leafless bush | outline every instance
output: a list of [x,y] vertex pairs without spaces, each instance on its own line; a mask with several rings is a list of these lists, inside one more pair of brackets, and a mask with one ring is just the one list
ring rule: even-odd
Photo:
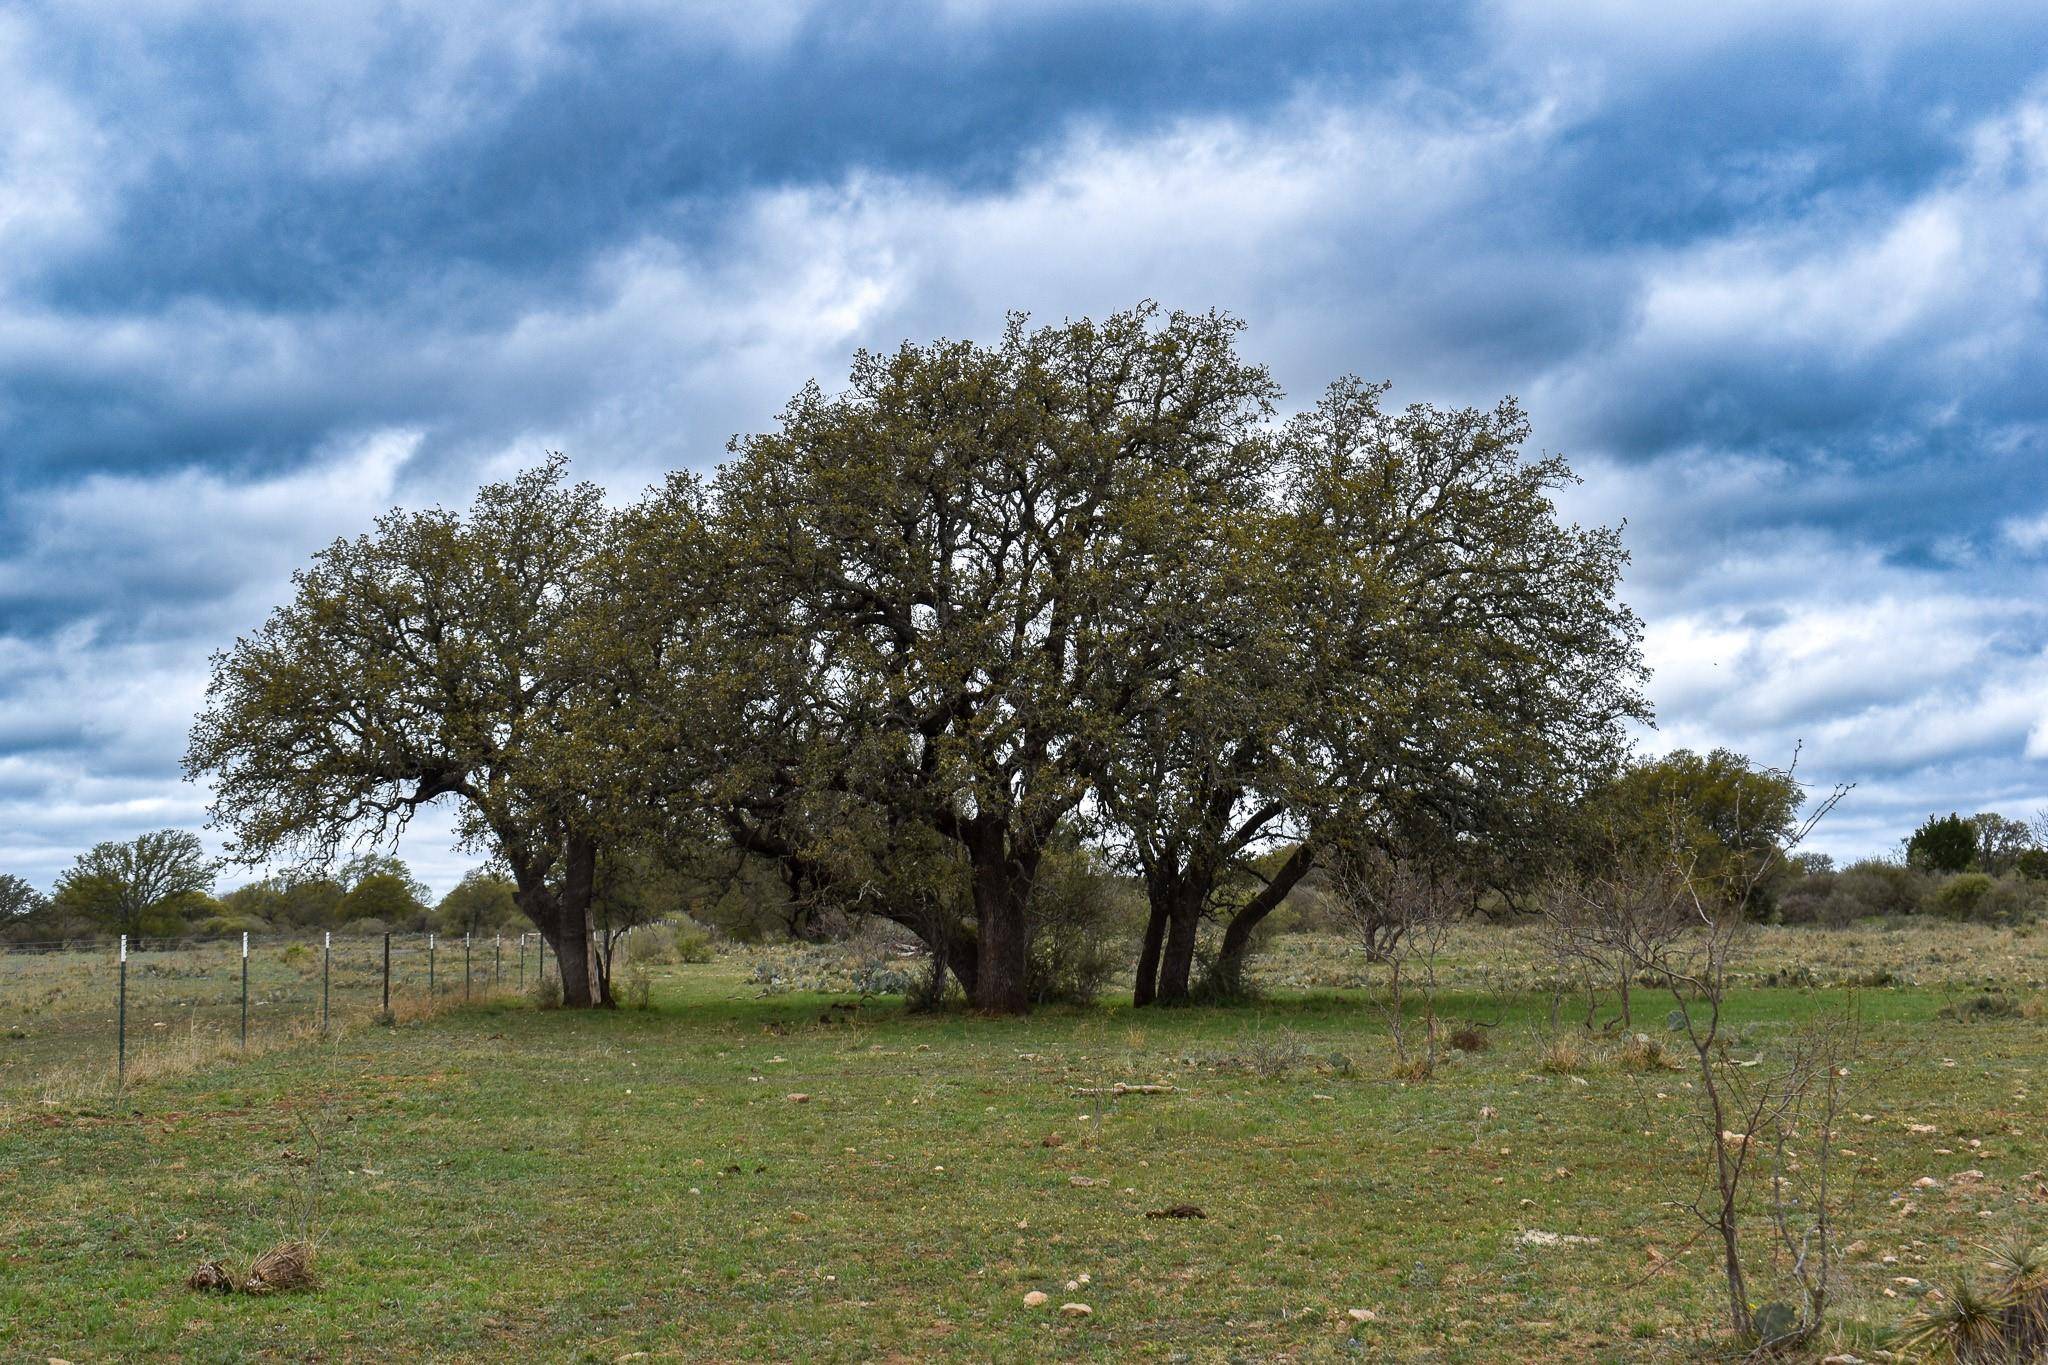
[[[1398,1071],[1407,1078],[1420,1079],[1432,1073],[1438,1056],[1437,959],[1455,921],[1470,904],[1470,894],[1455,876],[1420,859],[1401,858],[1375,846],[1341,848],[1330,864],[1327,877],[1334,917],[1362,947],[1368,959],[1385,967],[1386,983],[1383,1006],[1395,1047]],[[1413,986],[1422,1004],[1422,1038],[1412,1045],[1406,1019],[1407,994]]]
[[[1673,999],[1673,1022],[1687,1041],[1697,1081],[1695,1118],[1702,1128],[1703,1188],[1689,1207],[1720,1243],[1731,1327],[1737,1338],[1773,1351],[1803,1341],[1819,1329],[1825,1313],[1834,1248],[1831,1177],[1835,1121],[1859,1038],[1850,1021],[1834,1021],[1801,1034],[1778,1064],[1739,1064],[1729,1054],[1725,1015],[1734,966],[1751,927],[1745,913],[1777,859],[1789,855],[1848,793],[1838,786],[1770,854],[1709,877],[1676,837],[1662,862],[1643,857],[1620,860],[1593,884],[1606,889],[1565,899],[1562,919],[1625,975],[1653,981]],[[1778,1303],[1757,1307],[1751,1295],[1740,1217],[1747,1181],[1764,1178],[1772,1226],[1802,1304],[1796,1311]],[[1795,1166],[1791,1143],[1805,1125],[1807,1150]]]
[[1591,873],[1560,878],[1545,887],[1538,900],[1545,944],[1563,969],[1583,982],[1588,1000],[1587,1026],[1594,1022],[1599,982],[1610,981],[1617,987],[1622,1028],[1633,1028],[1632,980],[1645,963],[1661,960],[1676,942],[1697,928],[1685,871],[1667,851],[1615,845],[1602,867]]

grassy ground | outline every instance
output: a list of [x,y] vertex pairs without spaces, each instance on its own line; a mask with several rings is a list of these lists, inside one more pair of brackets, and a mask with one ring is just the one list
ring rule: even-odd
[[[1153,1012],[1109,1005],[993,1022],[801,992],[760,996],[745,955],[659,973],[650,1010],[579,1016],[499,1000],[393,1027],[367,1025],[153,1078],[116,1098],[94,1081],[0,1076],[0,1358],[131,1359],[833,1359],[1681,1359],[1716,1352],[1717,1288],[1710,1251],[1677,1203],[1694,1193],[1696,1135],[1684,1073],[1626,1071],[1597,1036],[1577,1077],[1540,1070],[1549,1009],[1529,942],[1517,935],[1464,934],[1450,960],[1451,1013],[1490,1024],[1486,1051],[1455,1055],[1427,1082],[1394,1082],[1382,1016],[1334,978],[1361,971],[1332,944],[1290,943],[1268,963],[1275,994],[1258,1008]],[[1744,1051],[1769,1052],[1794,1026],[1851,1000],[1892,1060],[1856,1074],[1843,1238],[1868,1244],[1848,1265],[1837,1344],[1868,1355],[1926,1278],[1974,1261],[1973,1244],[2048,1207],[2042,1099],[2048,1032],[2037,1011],[2048,937],[1916,928],[1901,933],[1767,934],[1737,1009]],[[247,1259],[309,1218],[319,1247],[319,1288],[270,1298],[202,1298],[182,1283],[201,1258]],[[1989,986],[2035,1014],[1976,1015],[1967,1005]],[[1167,1095],[1077,1096],[1117,1082],[1172,1084]],[[1524,1244],[1527,1230],[1598,1239],[1547,1247]],[[1144,1216],[1182,1202],[1205,1210],[1201,1220]],[[1663,1005],[1645,999],[1646,1027],[1661,1034]]]

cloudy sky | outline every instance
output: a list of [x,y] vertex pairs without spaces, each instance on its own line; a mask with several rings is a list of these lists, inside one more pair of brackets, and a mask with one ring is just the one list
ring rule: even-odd
[[[2023,2],[1427,3],[1009,0],[317,3],[31,0],[0,10],[0,867],[45,885],[88,842],[202,820],[205,792],[180,783],[177,763],[212,651],[259,622],[311,550],[390,505],[464,501],[474,485],[558,447],[623,497],[668,467],[712,465],[730,433],[760,428],[804,379],[842,376],[852,349],[938,335],[993,336],[1007,308],[1056,319],[1151,299],[1235,311],[1296,401],[1343,371],[1394,380],[1396,399],[1483,403],[1512,392],[1586,477],[1570,511],[1628,525],[1628,598],[1648,621],[1659,746],[1728,744],[1779,761],[1802,739],[1811,776],[1860,784],[1820,842],[1840,854],[1884,849],[1929,811],[2048,807],[2048,9]],[[440,888],[462,870],[440,823],[419,827],[403,851]]]

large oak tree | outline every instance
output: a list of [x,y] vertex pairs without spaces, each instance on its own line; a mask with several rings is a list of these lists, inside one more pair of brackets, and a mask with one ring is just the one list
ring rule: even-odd
[[464,841],[495,854],[514,878],[517,904],[557,954],[566,1004],[601,1003],[590,952],[590,899],[621,796],[617,788],[623,691],[607,670],[615,658],[598,644],[610,631],[601,567],[611,518],[595,485],[569,483],[560,457],[480,491],[468,513],[392,511],[367,535],[335,541],[295,576],[296,592],[259,630],[215,657],[206,707],[194,724],[186,762],[188,776],[213,781],[212,817],[239,861],[325,864],[346,848],[391,840],[429,802],[453,800]]
[[1276,391],[1267,373],[1235,356],[1236,322],[1218,315],[1162,315],[1152,307],[1034,330],[1015,317],[996,346],[946,341],[857,357],[845,393],[808,388],[789,404],[777,430],[743,441],[718,481],[719,518],[736,553],[733,591],[749,594],[762,656],[796,672],[777,688],[781,733],[801,735],[800,756],[772,775],[790,799],[848,802],[885,845],[919,826],[952,842],[966,866],[975,942],[971,994],[980,1009],[1013,1013],[1026,1008],[1031,891],[1049,842],[1092,791],[1115,734],[1168,655],[1178,617],[1168,587],[1182,549],[1187,507],[1240,502],[1260,472],[1259,433]]
[[[1277,500],[1248,502],[1238,513],[1247,547],[1225,574],[1193,578],[1202,626],[1184,631],[1163,686],[1122,728],[1103,782],[1107,808],[1138,856],[1153,906],[1134,991],[1138,1002],[1185,999],[1199,920],[1212,912],[1228,917],[1215,967],[1226,990],[1241,977],[1253,932],[1335,842],[1370,844],[1473,865],[1495,880],[1536,869],[1546,840],[1567,823],[1573,799],[1619,760],[1625,719],[1644,716],[1637,621],[1614,596],[1625,557],[1614,531],[1565,523],[1550,498],[1572,476],[1561,458],[1525,458],[1526,422],[1512,401],[1490,410],[1381,409],[1384,387],[1346,378],[1283,430],[1279,445],[1286,476]],[[1257,873],[1255,857],[1284,833],[1293,850],[1246,900],[1222,905],[1226,889]]]

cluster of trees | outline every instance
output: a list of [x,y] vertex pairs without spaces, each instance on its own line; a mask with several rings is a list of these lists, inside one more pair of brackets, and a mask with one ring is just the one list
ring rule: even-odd
[[1978,873],[1992,877],[2015,875],[2038,880],[2048,878],[2048,809],[2029,822],[1986,811],[1966,818],[1956,814],[1929,817],[1905,842],[1906,864],[1917,869],[1941,874]]
[[509,881],[488,869],[475,870],[435,905],[428,890],[399,858],[375,853],[348,858],[329,874],[265,878],[216,895],[217,862],[206,854],[197,834],[163,829],[126,841],[103,841],[80,856],[47,896],[16,875],[0,875],[0,934],[13,941],[55,941],[122,933],[135,937],[161,938],[301,930],[488,932],[520,924]]
[[946,341],[857,356],[843,392],[805,387],[769,432],[736,441],[712,480],[678,474],[621,510],[555,460],[480,493],[469,511],[391,512],[368,534],[331,545],[297,576],[294,598],[217,660],[186,768],[214,785],[213,815],[240,860],[315,865],[396,834],[422,805],[456,801],[463,837],[509,871],[515,903],[557,950],[568,1004],[603,1002],[606,916],[635,914],[634,871],[689,854],[744,858],[773,871],[797,932],[824,913],[882,916],[916,933],[980,1009],[1015,1013],[1031,1001],[1034,933],[1056,910],[1049,871],[1086,849],[1142,883],[1147,907],[1133,986],[1140,1002],[1188,997],[1204,920],[1222,924],[1208,979],[1229,986],[1259,926],[1332,848],[1380,846],[1455,862],[1505,889],[1533,873],[1624,756],[1623,724],[1643,716],[1638,622],[1615,595],[1624,556],[1616,532],[1564,521],[1550,496],[1573,476],[1560,458],[1526,456],[1527,423],[1512,400],[1491,409],[1383,408],[1384,387],[1341,379],[1307,412],[1281,423],[1271,374],[1238,355],[1234,319],[1140,309],[1038,329],[1015,317],[994,346]]
[[1822,856],[1795,858],[1774,884],[1781,919],[1791,923],[1842,924],[1869,917],[1918,915],[1984,923],[2024,923],[2048,911],[2048,810],[2029,822],[1994,814],[1932,816],[1903,843],[1902,856],[1863,859],[1839,868]]

